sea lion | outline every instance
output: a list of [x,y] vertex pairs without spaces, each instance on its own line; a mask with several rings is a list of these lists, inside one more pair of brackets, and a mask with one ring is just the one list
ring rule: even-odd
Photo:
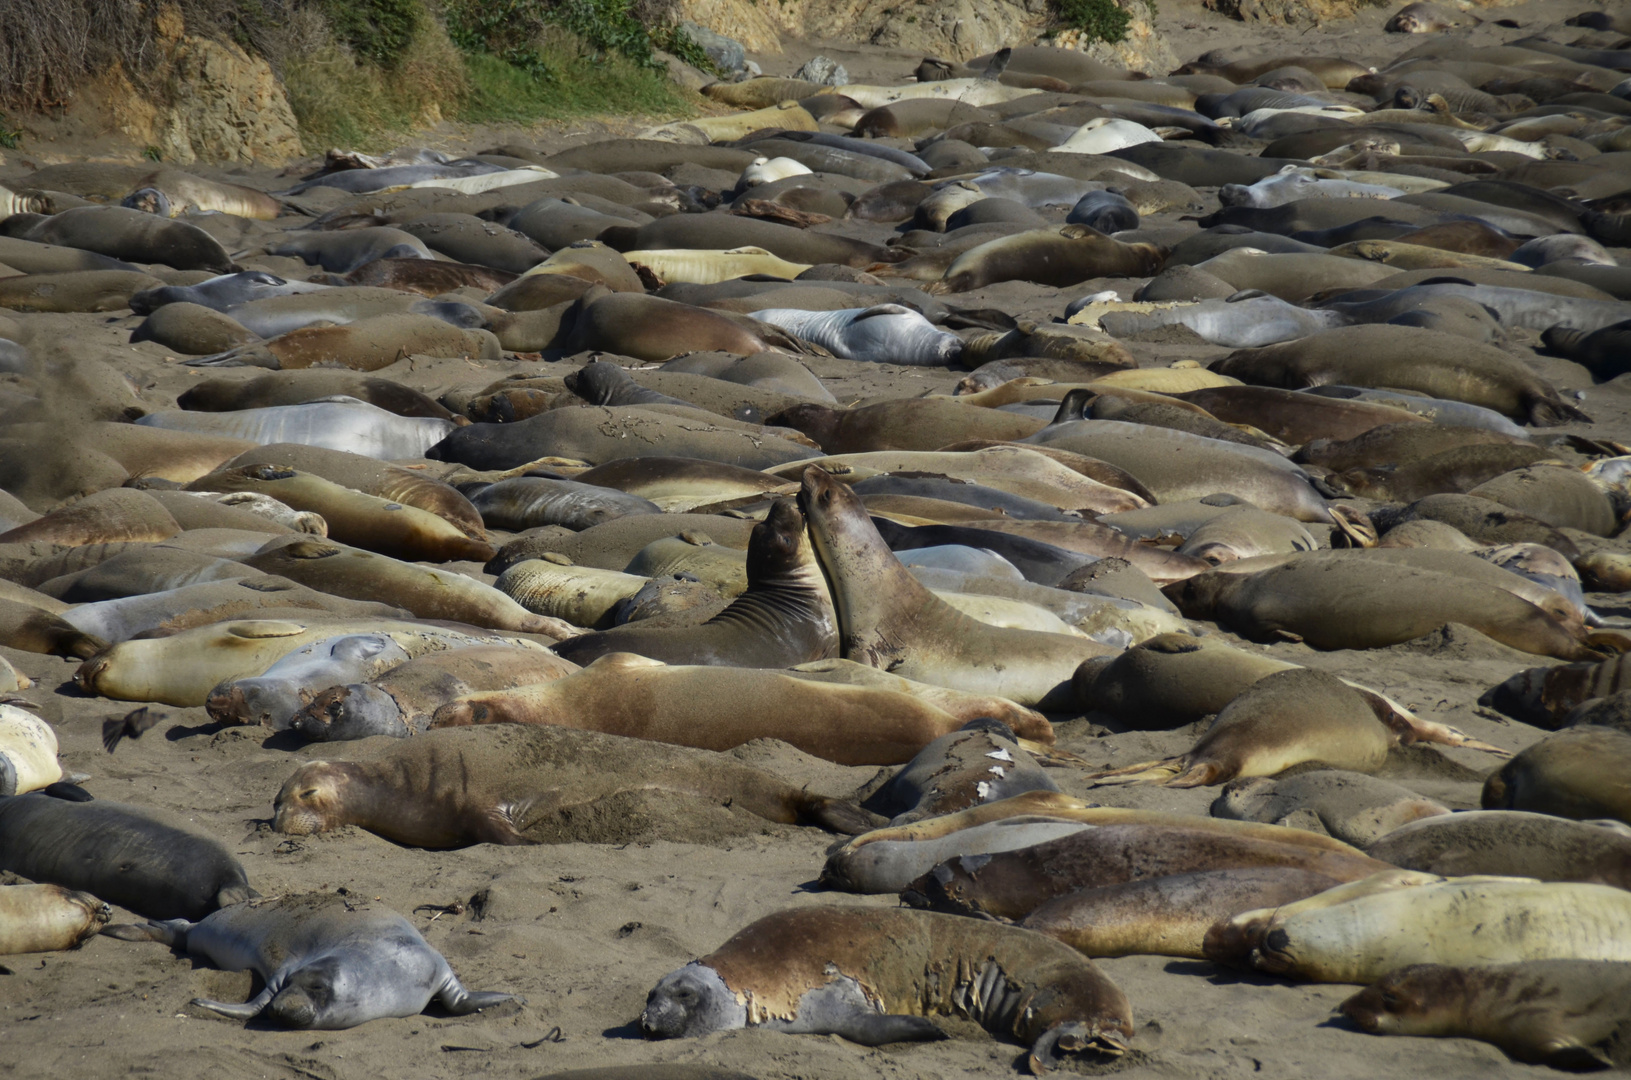
[[1248,867],[1185,873],[1078,890],[1045,902],[1018,923],[1022,928],[1043,933],[1092,958],[1144,954],[1204,959],[1203,938],[1215,921],[1243,910],[1297,901],[1339,884],[1337,880],[1314,871],[1291,867]]
[[965,292],[1002,281],[1023,280],[1062,288],[1095,277],[1146,277],[1158,271],[1167,256],[1167,248],[1146,242],[1128,243],[1111,238],[1089,226],[1072,224],[1055,229],[1042,229],[993,240],[964,252],[949,264],[940,280],[929,287],[930,294]]
[[276,796],[274,828],[289,835],[308,835],[352,824],[404,845],[446,849],[484,843],[515,845],[594,839],[604,842],[630,842],[638,838],[692,839],[696,826],[675,805],[727,806],[773,822],[813,824],[850,834],[868,829],[876,819],[849,803],[808,793],[773,776],[714,753],[549,726],[505,725],[430,732],[374,750],[366,761],[305,763],[292,774]]
[[[945,1038],[926,1014],[966,1015],[995,1034],[1000,1032],[1030,1046],[1028,1061],[1038,1075],[1060,1062],[1063,1053],[1124,1054],[1133,1036],[1132,1013],[1124,995],[1085,958],[1058,943],[1011,928],[913,911],[827,907],[789,910],[766,917],[741,930],[716,951],[662,978],[649,994],[639,1022],[647,1038],[693,1037],[749,1026],[796,1033],[837,1034],[863,1045]],[[925,993],[924,971],[946,973]]]
[[98,932],[111,916],[109,905],[88,893],[47,885],[11,885],[0,887],[0,956],[73,949]]
[[[1211,619],[1258,640],[1293,638],[1320,649],[1380,648],[1417,638],[1451,621],[1467,625],[1515,649],[1567,660],[1599,658],[1587,641],[1583,627],[1568,627],[1535,605],[1502,587],[1441,569],[1343,552],[1314,552],[1295,556],[1270,568],[1254,570],[1254,563],[1235,563],[1168,586],[1163,590],[1188,618]],[[1377,555],[1392,556],[1429,549],[1381,549]]]
[[1572,1070],[1627,1064],[1624,1034],[1631,1019],[1631,964],[1584,960],[1537,959],[1512,964],[1464,966],[1416,964],[1395,971],[1343,1002],[1338,1010],[1361,1028],[1372,1034],[1472,1038],[1492,1043],[1516,1060]]
[[1386,864],[1349,850],[1325,850],[1199,827],[1192,829],[1176,824],[1107,824],[1029,848],[987,856],[959,857],[938,866],[902,892],[902,899],[911,906],[979,917],[1021,920],[1048,901],[1084,888],[1098,888],[1173,875],[1225,869],[1284,868],[1313,872],[1339,882],[1353,881],[1387,869]]
[[1533,959],[1631,961],[1631,892],[1606,886],[1503,878],[1464,878],[1374,893],[1327,906],[1306,909],[1284,908],[1274,914],[1249,960],[1256,969],[1309,981],[1370,983],[1403,966],[1422,963],[1499,964]]
[[985,626],[950,608],[915,580],[886,545],[866,513],[859,496],[820,469],[809,468],[803,476],[799,499],[817,555],[830,582],[839,616],[842,656],[924,682],[1006,697],[1022,705],[1057,706],[1072,700],[1069,677],[1081,660],[1106,652],[1092,641],[1042,633]]
[[747,589],[719,614],[699,626],[652,628],[628,625],[571,639],[555,646],[555,654],[582,665],[613,652],[633,653],[670,664],[726,664],[743,667],[785,668],[837,655],[838,647],[837,618],[825,578],[806,535],[803,518],[792,499],[776,500],[765,520],[754,527],[747,551]]
[[[779,738],[812,755],[843,764],[897,764],[908,760],[932,740],[959,728],[962,721],[926,701],[890,690],[861,685],[824,685],[771,670],[740,667],[671,666],[626,653],[612,653],[593,662],[581,672],[550,683],[469,695],[437,709],[432,728],[496,724],[519,724],[577,728],[712,750],[728,750],[759,737]],[[749,702],[773,702],[799,719],[791,727],[768,707],[748,707]],[[716,706],[722,692],[744,707],[722,716]],[[1024,733],[1049,740],[1052,731],[1045,721],[1036,721]]]
[[[447,515],[423,508],[427,502],[436,507],[453,504],[454,491],[445,499],[436,498],[440,492],[412,492],[420,497],[413,504],[352,489],[316,475],[272,463],[234,464],[189,483],[191,490],[257,493],[268,496],[292,508],[322,515],[330,539],[399,558],[444,562],[462,559],[485,560],[495,553],[478,526],[471,530],[467,520],[451,521]],[[385,474],[375,488],[391,486],[392,476]],[[412,473],[400,486],[412,487]],[[288,455],[266,454],[277,459]]]
[[0,703],[0,796],[18,795],[42,789],[62,779],[63,774],[57,759],[58,743],[55,733],[45,721],[13,705]]
[[467,991],[440,953],[431,947],[405,918],[385,909],[369,910],[338,894],[312,893],[245,902],[213,913],[196,922],[180,919],[137,926],[110,927],[104,933],[129,940],[153,940],[228,970],[252,969],[261,979],[263,990],[246,1003],[236,1004],[197,998],[191,1004],[234,1019],[251,1020],[264,1014],[288,1027],[306,1030],[341,1030],[378,1018],[418,1015],[433,999],[451,1015],[465,1015],[518,999],[507,993]]
[[558,639],[578,632],[567,623],[530,613],[500,591],[465,575],[409,563],[327,540],[295,539],[286,543],[275,539],[258,553],[241,561],[247,566],[294,580],[333,595],[379,602],[383,596],[422,619],[438,619],[496,630],[539,634]]
[[258,895],[249,885],[242,866],[221,843],[174,826],[150,810],[108,801],[83,801],[90,796],[71,785],[55,785],[47,792],[0,797],[0,868],[43,884],[81,890],[150,918],[200,917],[216,909]]
[[205,706],[212,719],[223,723],[256,724],[278,731],[289,727],[294,716],[322,690],[351,681],[363,682],[376,677],[410,660],[406,650],[384,634],[352,634],[315,642],[291,653],[269,667],[263,675],[224,682],[212,690]]
[[1580,725],[1552,734],[1518,754],[1486,780],[1480,801],[1485,809],[1525,810],[1579,820],[1610,818],[1631,824],[1631,779],[1626,771],[1631,762],[1631,735],[1606,728]]
[[1574,821],[1552,815],[1511,810],[1485,810],[1433,816],[1401,826],[1367,845],[1368,854],[1401,867],[1448,876],[1487,874],[1529,877],[1545,881],[1576,881],[1626,887],[1631,883],[1631,832],[1608,821]]
[[[1402,787],[1361,773],[1336,769],[1319,769],[1279,779],[1245,778],[1230,781],[1209,808],[1213,816],[1264,822],[1282,822],[1289,818],[1312,819],[1334,837],[1361,847],[1371,847],[1378,839],[1409,823],[1450,813],[1450,808]],[[1367,850],[1375,858],[1412,869],[1431,869],[1393,858],[1381,851]]]
[[514,638],[473,628],[453,629],[427,623],[373,618],[346,620],[329,616],[298,622],[271,619],[234,621],[206,625],[158,638],[129,640],[102,651],[76,669],[75,682],[84,691],[119,700],[159,702],[185,707],[205,704],[212,689],[223,681],[259,675],[284,656],[312,642],[349,633],[386,633],[412,655],[460,645],[502,643],[542,651],[544,647],[524,638]]
[[1258,384],[1292,389],[1334,383],[1395,388],[1481,405],[1541,427],[1586,419],[1584,412],[1560,399],[1555,388],[1531,373],[1502,350],[1436,331],[1379,324],[1338,328],[1290,343],[1238,351],[1210,366],[1213,371]]

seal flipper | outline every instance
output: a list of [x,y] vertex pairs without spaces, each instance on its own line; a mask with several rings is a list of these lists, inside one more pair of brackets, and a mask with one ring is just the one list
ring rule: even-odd
[[270,985],[248,1002],[240,1004],[221,1002],[196,997],[190,1001],[192,1005],[209,1010],[230,1018],[249,1021],[260,1014],[272,1000],[275,995],[275,988]]
[[187,933],[196,924],[183,920],[151,921],[141,924],[115,924],[104,927],[99,934],[129,941],[149,941],[161,943],[179,951],[186,951]]
[[1122,1055],[1128,1047],[1114,1034],[1097,1032],[1084,1023],[1074,1021],[1057,1024],[1045,1031],[1036,1041],[1027,1059],[1033,1074],[1044,1074],[1062,1061],[1061,1051],[1071,1053],[1095,1053],[1101,1055]]
[[94,796],[78,785],[70,782],[58,782],[41,789],[41,793],[50,797],[67,801],[82,802],[94,801]]
[[864,1046],[878,1046],[900,1042],[942,1041],[950,1038],[945,1032],[925,1017],[897,1014],[884,1014],[857,1010],[849,1013],[825,1016],[820,1021],[807,1024],[797,1021],[786,1030],[793,1033],[836,1034],[849,1041]]
[[831,832],[853,836],[867,832],[887,824],[887,819],[864,809],[854,803],[835,798],[819,796],[801,796],[795,808],[799,824],[812,824]]

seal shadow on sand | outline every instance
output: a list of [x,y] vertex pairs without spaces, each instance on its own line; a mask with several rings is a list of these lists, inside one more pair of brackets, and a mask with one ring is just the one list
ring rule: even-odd
[[1162,970],[1172,974],[1198,976],[1217,986],[1231,986],[1240,985],[1269,987],[1285,985],[1284,981],[1253,971],[1239,970],[1219,965],[1206,960],[1176,959],[1164,965]]

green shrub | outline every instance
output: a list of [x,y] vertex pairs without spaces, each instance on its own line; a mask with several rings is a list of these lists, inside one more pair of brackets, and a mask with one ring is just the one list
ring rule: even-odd
[[382,67],[394,67],[411,43],[422,22],[424,11],[419,0],[322,0],[321,9],[335,36],[357,56]]
[[1124,40],[1132,20],[1131,14],[1118,5],[1114,0],[1057,0],[1060,21],[1065,27],[1080,30],[1091,39],[1114,43]]

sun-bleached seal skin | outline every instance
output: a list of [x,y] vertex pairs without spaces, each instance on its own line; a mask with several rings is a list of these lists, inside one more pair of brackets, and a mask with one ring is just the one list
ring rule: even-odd
[[1172,875],[1225,869],[1260,868],[1291,868],[1315,872],[1339,882],[1356,880],[1387,869],[1386,864],[1349,850],[1324,850],[1202,827],[1192,829],[1178,824],[1108,824],[1025,849],[986,856],[959,857],[942,864],[915,881],[902,895],[907,904],[950,913],[1020,920],[1050,900],[1089,887],[1099,888]]
[[139,426],[242,438],[260,444],[294,442],[386,459],[419,457],[455,429],[451,422],[435,418],[403,417],[350,397],[342,396],[299,404],[218,412],[167,410],[150,413],[137,422]]
[[383,634],[344,635],[307,645],[273,664],[263,675],[221,683],[211,693],[205,707],[213,719],[225,723],[258,724],[278,731],[290,726],[295,714],[323,690],[349,682],[366,682],[410,660],[402,646]]
[[819,468],[808,468],[798,497],[816,552],[831,585],[839,616],[842,656],[922,682],[1005,697],[1020,704],[1041,707],[1065,705],[1074,699],[1069,680],[1082,660],[1108,652],[1095,642],[1046,633],[985,626],[954,610],[917,582],[883,541],[857,494]]
[[109,905],[92,895],[50,884],[40,885],[8,885],[0,888],[0,956],[71,949],[98,933],[111,916]]
[[99,800],[90,801],[87,793],[70,785],[56,785],[48,791],[0,798],[0,868],[40,883],[84,891],[150,918],[200,917],[218,908],[255,896],[237,859],[217,841],[176,827],[148,809]]
[[1504,351],[1436,331],[1380,324],[1339,328],[1289,343],[1238,351],[1210,366],[1213,371],[1257,384],[1293,389],[1334,383],[1386,387],[1481,405],[1541,427],[1590,418],[1558,396],[1557,389],[1535,375]]
[[13,705],[0,703],[0,796],[23,794],[42,789],[62,779],[62,771],[57,758],[59,746],[55,732],[44,720]]
[[578,626],[595,629],[606,629],[616,625],[624,604],[652,583],[646,576],[573,564],[563,556],[557,554],[543,558],[522,560],[506,568],[493,583],[494,587],[534,613],[564,620]]
[[314,618],[403,618],[409,613],[393,604],[349,600],[276,576],[251,576],[223,581],[198,583],[167,591],[79,605],[64,613],[63,620],[94,636],[116,644],[141,635],[176,631],[229,619],[254,618],[267,609],[280,613],[299,609]]
[[562,525],[568,528],[582,529],[632,513],[659,513],[662,509],[647,499],[587,483],[523,475],[503,480],[474,492],[471,501],[488,527],[517,531],[549,525]]
[[821,346],[840,358],[872,362],[932,366],[945,366],[955,363],[963,348],[962,338],[937,329],[920,314],[899,304],[882,304],[866,308],[824,312],[809,312],[786,309],[767,309],[750,312],[753,318],[769,323]]
[[424,619],[440,619],[489,629],[542,634],[555,639],[577,632],[569,624],[529,612],[500,591],[465,575],[415,564],[325,540],[297,539],[287,542],[273,541],[258,554],[242,560],[245,565],[287,578],[331,594],[380,603],[382,597]]
[[1580,726],[1559,731],[1524,750],[1486,780],[1481,798],[1484,809],[1525,810],[1579,820],[1608,818],[1631,824],[1631,735],[1604,727]]
[[1610,821],[1576,821],[1547,814],[1510,810],[1481,810],[1430,817],[1403,825],[1367,845],[1368,854],[1401,867],[1448,876],[1483,874],[1530,877],[1545,881],[1575,881],[1631,888],[1631,830]]
[[131,489],[113,488],[94,492],[68,505],[0,534],[0,543],[12,544],[41,542],[69,546],[128,541],[147,542],[167,540],[181,531],[173,517],[151,495]]
[[[581,671],[558,681],[508,690],[470,694],[436,710],[432,728],[516,724],[574,728],[712,750],[728,750],[757,738],[780,738],[815,756],[846,765],[903,763],[936,738],[959,728],[962,721],[927,701],[891,690],[861,685],[833,685],[799,679],[776,670],[723,666],[669,665],[626,653],[614,653],[596,660]],[[1046,738],[1052,733],[1043,720],[1026,731]],[[730,713],[720,713],[719,700],[736,702]]]
[[880,840],[859,845],[846,844],[829,854],[819,879],[828,888],[863,894],[898,893],[937,865],[955,857],[1011,851],[1055,840],[1094,826],[1086,823],[1054,819],[1043,815],[1022,815],[1000,819],[939,836],[911,839]]
[[566,640],[555,647],[556,654],[582,665],[613,652],[631,652],[670,664],[726,664],[751,667],[785,668],[837,655],[838,626],[829,588],[806,534],[803,518],[792,500],[776,500],[765,520],[754,527],[747,551],[747,588],[723,611],[699,626],[652,628],[627,625]]
[[927,745],[867,801],[868,808],[890,816],[893,827],[1007,798],[1028,791],[1058,792],[1057,785],[1020,744],[1012,729],[998,721],[979,718]]
[[249,1020],[264,1015],[287,1027],[310,1030],[341,1030],[378,1018],[417,1015],[434,1000],[451,1015],[466,1015],[519,999],[507,993],[467,991],[443,957],[402,916],[384,909],[372,909],[333,893],[311,893],[250,901],[225,908],[193,923],[183,919],[107,929],[104,933],[127,940],[154,940],[228,970],[253,970],[264,984],[259,994],[242,1004],[193,999],[192,1004],[234,1019]]
[[1309,981],[1369,983],[1410,964],[1498,964],[1540,959],[1631,961],[1631,892],[1603,885],[1473,877],[1384,891],[1309,910],[1284,909],[1273,917],[1250,959],[1256,969]]
[[1413,640],[1451,621],[1468,625],[1516,650],[1568,660],[1589,659],[1601,655],[1586,644],[1583,629],[1573,631],[1539,608],[1505,589],[1437,569],[1316,551],[1256,572],[1229,573],[1229,566],[1192,577],[1163,590],[1189,618],[1213,619],[1239,633],[1261,640],[1292,637],[1319,649],[1378,648]]
[[638,1023],[647,1038],[694,1037],[747,1026],[795,1033],[836,1034],[863,1045],[945,1038],[928,1015],[961,1015],[1028,1046],[1031,1071],[1041,1073],[1060,1062],[1065,1054],[1120,1055],[1133,1039],[1132,1011],[1123,993],[1085,958],[1054,941],[1008,927],[921,912],[868,908],[819,907],[789,910],[765,917],[738,932],[719,949],[662,978],[649,994]]
[[1631,963],[1588,960],[1533,960],[1510,964],[1463,966],[1418,963],[1393,972],[1340,1004],[1339,1012],[1370,1034],[1470,1038],[1494,1044],[1515,1060],[1574,1071],[1626,1065],[1629,1059],[1625,1035],[1631,1027]]
[[[1365,848],[1405,825],[1427,818],[1450,815],[1450,808],[1402,787],[1361,773],[1337,769],[1318,769],[1283,778],[1246,778],[1230,781],[1209,809],[1213,816],[1263,822],[1280,822],[1309,815],[1332,836]],[[1430,870],[1374,850],[1367,852],[1384,861],[1414,869]]]
[[[809,793],[772,775],[710,752],[551,726],[505,725],[433,732],[374,748],[363,760],[305,763],[289,777],[274,800],[274,829],[291,835],[308,835],[352,824],[409,847],[451,848],[483,843],[514,845],[567,842],[591,836],[610,842],[628,842],[637,838],[692,839],[694,832],[672,812],[676,805],[729,807],[769,821],[815,825],[849,834],[865,831],[880,820],[850,803]],[[593,821],[596,805],[611,820]]]
[[1242,910],[1294,902],[1339,884],[1338,880],[1314,871],[1291,867],[1233,868],[1178,874],[1099,887],[1084,888],[1041,904],[1018,924],[1023,928],[1043,933],[1093,958],[1145,954],[1204,959],[1203,937],[1216,920]]

